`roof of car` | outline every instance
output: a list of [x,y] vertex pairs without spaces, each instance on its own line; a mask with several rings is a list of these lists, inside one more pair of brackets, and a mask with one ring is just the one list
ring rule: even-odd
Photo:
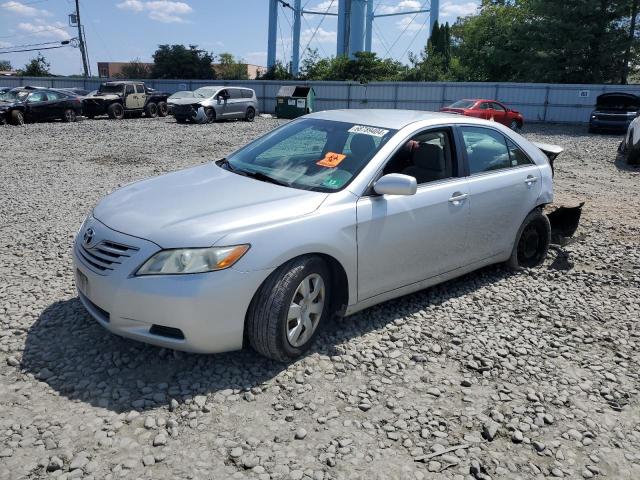
[[145,83],[142,81],[107,81],[109,82],[104,82],[104,84],[109,85],[119,85],[136,84]]
[[305,118],[313,118],[372,126],[391,129],[400,129],[408,125],[419,121],[432,120],[435,125],[439,121],[445,120],[451,123],[457,123],[461,122],[470,123],[476,123],[476,119],[448,113],[412,110],[386,109],[345,109],[343,110],[325,110],[306,115]]

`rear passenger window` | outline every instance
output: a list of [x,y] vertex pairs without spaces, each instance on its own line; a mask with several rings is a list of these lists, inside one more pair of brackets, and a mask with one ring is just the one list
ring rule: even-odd
[[136,92],[139,93],[145,93],[145,89],[144,85],[140,84],[137,84],[136,87]]
[[229,89],[228,90],[230,96],[230,99],[237,99],[242,98],[241,90],[233,88]]
[[511,140],[507,139],[507,144],[510,156],[511,164],[512,167],[520,166],[525,165],[532,165],[533,163],[529,157],[517,146]]
[[253,92],[254,91],[246,89],[248,90],[241,90],[242,96],[244,98],[252,98],[253,96]]
[[53,101],[58,100],[65,97],[63,95],[59,93],[50,91],[51,92],[47,92],[47,97],[49,101]]
[[505,137],[500,133],[492,129],[477,127],[461,127],[469,164],[470,175],[496,170],[512,167],[510,153],[507,146]]
[[441,180],[457,176],[457,167],[452,146],[451,136],[449,130],[430,130],[416,135],[404,144],[391,158],[383,170],[383,174],[398,173],[413,176],[419,184]]

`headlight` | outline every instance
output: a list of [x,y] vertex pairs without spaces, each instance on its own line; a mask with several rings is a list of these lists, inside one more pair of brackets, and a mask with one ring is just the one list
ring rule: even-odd
[[185,274],[200,273],[226,269],[230,267],[238,261],[249,249],[251,245],[237,245],[237,246],[183,249],[163,250],[155,254],[144,263],[138,270],[135,275],[139,276],[146,275]]

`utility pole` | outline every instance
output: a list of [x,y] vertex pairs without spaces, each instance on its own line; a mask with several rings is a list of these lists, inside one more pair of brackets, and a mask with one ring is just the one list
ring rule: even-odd
[[81,23],[79,3],[79,0],[75,0],[76,12],[76,20],[78,31],[79,49],[80,47],[82,57],[84,72],[84,78],[89,77],[89,69],[86,50],[86,46],[84,36],[83,28]]

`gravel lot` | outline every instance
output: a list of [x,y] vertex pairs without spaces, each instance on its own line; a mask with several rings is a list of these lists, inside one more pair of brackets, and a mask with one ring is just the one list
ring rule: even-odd
[[242,122],[182,126],[169,119],[101,120],[0,127],[0,405],[0,479],[38,478],[341,479],[445,479],[640,478],[640,215],[640,170],[626,167],[614,158],[619,137],[587,135],[583,127],[531,126],[523,133],[531,139],[562,145],[568,150],[556,162],[556,200],[587,201],[580,230],[559,255],[552,253],[542,268],[514,275],[497,266],[373,308],[326,327],[308,356],[288,366],[270,362],[250,351],[208,356],[188,355],[141,344],[110,335],[88,316],[75,296],[70,255],[72,239],[82,219],[99,198],[119,184],[218,158],[278,124],[277,120],[259,118],[252,125]]

